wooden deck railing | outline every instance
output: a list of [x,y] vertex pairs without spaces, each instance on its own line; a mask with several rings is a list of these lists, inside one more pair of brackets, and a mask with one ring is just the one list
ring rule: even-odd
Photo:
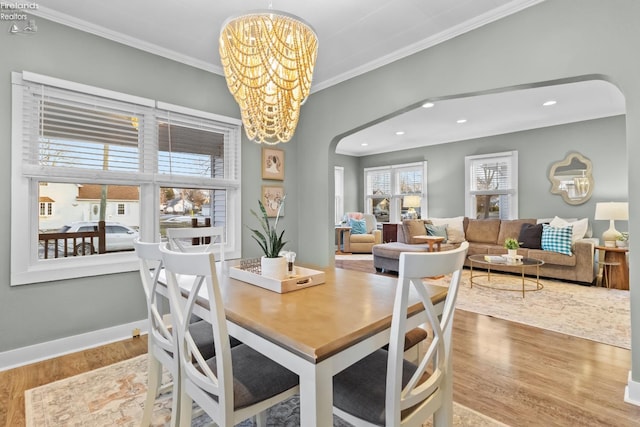
[[97,249],[97,253],[105,253],[105,222],[100,220],[95,231],[87,232],[42,233],[39,233],[39,242],[44,249],[44,259],[83,255],[88,255],[95,254]]

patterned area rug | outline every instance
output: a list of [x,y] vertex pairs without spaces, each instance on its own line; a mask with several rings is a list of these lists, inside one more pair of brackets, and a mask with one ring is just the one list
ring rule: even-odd
[[[26,427],[77,426],[105,427],[122,426],[138,426],[142,417],[144,400],[146,395],[147,363],[146,354],[119,363],[25,391]],[[270,409],[268,413],[268,425],[275,427],[291,427],[299,425],[299,398],[295,396],[289,400]],[[458,404],[454,404],[454,426],[501,427],[505,425]],[[170,421],[171,398],[169,392],[156,400],[152,423],[154,427],[168,426]],[[208,416],[203,415],[194,420],[192,426],[201,427],[211,422]],[[334,416],[334,426],[345,427],[351,425]],[[243,421],[240,427],[253,427],[252,421]],[[164,384],[171,379],[166,373],[163,380]]]
[[[629,291],[573,284],[559,281],[540,279],[544,289],[537,291],[527,291],[524,298],[522,297],[520,276],[492,273],[490,288],[475,286],[471,288],[469,284],[469,270],[464,270],[456,306],[459,309],[520,323],[623,348],[630,349],[630,314]],[[496,290],[492,286],[498,286],[514,290]],[[526,281],[526,289],[532,289],[534,284]],[[429,281],[434,284],[443,284],[443,280]],[[476,278],[474,270],[474,283]]]

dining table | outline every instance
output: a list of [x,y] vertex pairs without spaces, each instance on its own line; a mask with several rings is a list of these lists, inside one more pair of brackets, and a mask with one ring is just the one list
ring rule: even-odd
[[[391,320],[398,278],[379,274],[331,267],[304,266],[324,272],[324,283],[285,293],[279,293],[230,277],[228,273],[229,265],[216,269],[223,298],[229,334],[297,374],[300,382],[300,425],[304,427],[333,426],[333,376],[389,342]],[[410,295],[408,329],[417,326],[421,323],[416,314],[423,312],[424,308],[413,288]],[[447,293],[447,287],[425,284],[437,311],[441,312]],[[207,291],[202,287],[194,314],[209,320]],[[180,281],[185,297],[190,290]],[[450,415],[452,407],[445,409]]]

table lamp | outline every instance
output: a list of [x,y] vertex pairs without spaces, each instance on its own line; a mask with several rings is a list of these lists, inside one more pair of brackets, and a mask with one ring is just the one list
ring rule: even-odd
[[404,208],[408,208],[407,212],[410,217],[415,219],[417,216],[415,209],[416,208],[421,206],[421,197],[419,196],[404,196],[403,199],[403,206]]
[[602,238],[606,247],[615,247],[616,238],[622,234],[615,229],[614,220],[628,220],[628,202],[601,202],[596,204],[595,220],[610,220],[610,228],[603,233]]

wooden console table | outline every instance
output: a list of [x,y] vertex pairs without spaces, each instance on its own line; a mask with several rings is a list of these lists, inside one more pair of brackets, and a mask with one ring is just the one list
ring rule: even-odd
[[628,248],[624,248],[600,246],[596,246],[595,249],[600,251],[598,260],[599,262],[599,267],[602,267],[603,280],[606,280],[606,287],[625,290],[629,290],[629,271],[627,257]]
[[397,240],[397,227],[402,225],[395,223],[382,223],[382,239],[383,243],[396,242]]

